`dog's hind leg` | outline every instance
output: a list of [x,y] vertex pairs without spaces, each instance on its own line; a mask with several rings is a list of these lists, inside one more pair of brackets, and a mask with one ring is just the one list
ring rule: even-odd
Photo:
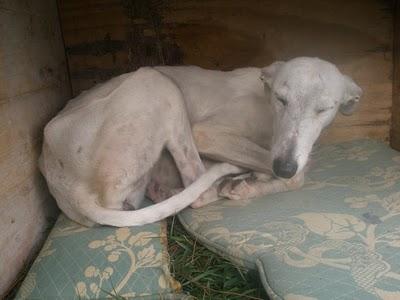
[[167,148],[171,154],[180,173],[183,184],[185,187],[189,185],[193,182],[205,172],[205,168],[202,162],[194,142],[190,125],[186,118],[175,127],[174,135],[170,139],[167,144]]

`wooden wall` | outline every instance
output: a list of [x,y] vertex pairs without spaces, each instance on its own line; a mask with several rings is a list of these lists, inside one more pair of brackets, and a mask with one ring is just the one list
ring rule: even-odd
[[0,229],[0,299],[11,288],[17,276],[41,243],[49,221],[57,213],[54,200],[50,199],[44,180],[38,173],[37,160],[41,145],[42,127],[63,105],[70,94],[70,89],[66,74],[65,57],[55,1],[47,0],[2,0],[0,4]]
[[74,94],[112,76],[135,69],[143,65],[168,64],[193,64],[205,67],[225,70],[245,66],[265,66],[278,59],[283,60],[298,56],[318,56],[336,63],[342,71],[350,75],[361,85],[365,92],[360,109],[353,117],[339,117],[325,137],[326,141],[346,140],[365,136],[387,141],[389,136],[392,85],[391,80],[392,58],[392,18],[390,10],[393,1],[371,0],[246,0],[172,0],[168,1],[116,0],[60,0],[62,26],[65,39]]
[[396,4],[394,10],[394,30],[393,37],[394,35],[393,44],[393,94],[392,117],[391,121],[392,121],[390,137],[390,143],[393,148],[400,151],[400,2],[396,0]]

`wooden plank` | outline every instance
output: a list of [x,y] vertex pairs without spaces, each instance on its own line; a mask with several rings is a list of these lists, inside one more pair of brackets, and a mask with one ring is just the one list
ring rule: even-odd
[[398,0],[395,2],[394,19],[393,50],[393,93],[392,116],[391,122],[392,121],[390,137],[390,143],[393,148],[400,151],[400,4]]
[[[19,95],[48,88],[54,85],[59,85],[66,80],[66,74],[57,72],[60,68],[59,63],[64,63],[65,57],[61,37],[60,27],[56,25],[57,20],[53,17],[46,18],[41,15],[31,15],[27,13],[20,13],[16,11],[4,10],[0,10],[0,21],[6,26],[0,26],[0,35],[2,39],[0,43],[1,50],[0,55],[0,69],[2,70],[0,80],[2,83],[7,82],[7,86],[0,89],[0,103],[4,103],[10,98]],[[42,45],[49,43],[49,37],[53,37],[53,43],[46,47]],[[60,67],[65,69],[65,65]],[[35,37],[31,37],[32,33]]]
[[354,78],[365,91],[359,111],[350,118],[339,117],[328,132],[325,141],[337,141],[350,139],[354,137],[370,137],[388,141],[390,128],[392,84],[391,80],[392,56],[392,19],[387,2],[374,0],[331,1],[327,0],[302,0],[264,1],[218,0],[126,1],[125,5],[117,1],[95,0],[83,3],[77,0],[60,0],[62,26],[66,42],[74,94],[112,76],[133,70],[142,65],[164,64],[193,64],[207,68],[227,70],[245,66],[265,66],[276,60],[286,60],[296,56],[317,56],[332,61],[345,73]]
[[45,183],[38,170],[37,161],[41,148],[43,127],[65,103],[70,94],[66,68],[65,55],[57,15],[56,1],[46,0],[24,1],[20,0],[0,1],[0,83],[0,249],[0,299],[11,288],[19,272],[23,269],[43,240],[49,220],[57,213],[54,200],[50,198]]

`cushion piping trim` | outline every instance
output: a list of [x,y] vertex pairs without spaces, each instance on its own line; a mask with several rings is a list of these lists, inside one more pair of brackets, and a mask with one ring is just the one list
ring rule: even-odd
[[187,231],[194,236],[199,240],[205,244],[206,247],[215,252],[219,252],[216,254],[221,254],[221,251],[224,256],[237,260],[240,260],[246,262],[243,264],[245,268],[251,269],[256,269],[256,265],[255,262],[252,262],[245,258],[242,258],[234,255],[228,254],[224,251],[224,247],[218,244],[211,241],[202,235],[192,230],[189,225],[185,222],[184,217],[180,215],[178,215],[179,220]]
[[[255,263],[250,261],[227,253],[223,250],[224,248],[218,244],[213,242],[209,240],[205,237],[193,231],[185,221],[183,216],[178,213],[178,218],[185,229],[191,234],[197,238],[208,248],[212,251],[220,255],[236,260],[241,260],[247,263],[248,266],[244,266],[250,269],[254,269],[258,270],[260,278],[265,289],[268,295],[274,299],[279,300],[283,299],[273,290],[268,282],[268,278],[261,262],[257,257]],[[250,265],[256,266],[255,268],[247,267]]]
[[257,259],[256,262],[257,267],[261,281],[268,295],[271,299],[279,300],[283,300],[283,298],[276,293],[271,287],[268,281],[268,277],[265,271],[264,265],[260,259]]

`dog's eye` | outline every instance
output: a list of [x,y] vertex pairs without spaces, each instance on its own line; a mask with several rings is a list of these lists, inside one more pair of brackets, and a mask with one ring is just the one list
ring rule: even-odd
[[317,114],[321,114],[327,111],[327,109],[323,108],[325,109],[317,109],[316,112]]
[[276,98],[282,105],[287,106],[288,103],[287,100],[279,96],[276,96]]
[[335,108],[333,107],[329,107],[325,108],[322,108],[316,109],[316,114],[321,114],[329,110]]

